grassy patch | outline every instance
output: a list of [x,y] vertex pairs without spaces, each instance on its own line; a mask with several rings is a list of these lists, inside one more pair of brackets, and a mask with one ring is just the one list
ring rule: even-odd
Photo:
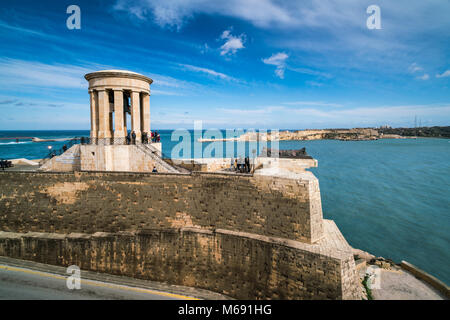
[[368,284],[369,279],[370,277],[370,275],[365,275],[364,279],[363,279],[362,283],[366,291],[368,300],[374,300],[372,294],[372,292]]

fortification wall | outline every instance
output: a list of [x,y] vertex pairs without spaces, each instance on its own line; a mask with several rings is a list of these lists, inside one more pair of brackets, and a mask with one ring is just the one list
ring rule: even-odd
[[[351,264],[353,256],[338,251],[320,250],[318,246],[280,239],[218,229],[214,232],[191,228],[166,230],[146,230],[134,232],[83,234],[59,234],[37,233],[20,234],[0,232],[0,255],[44,263],[64,266],[77,265],[83,270],[102,272],[207,289],[239,299],[353,299],[358,297],[358,289],[352,279],[342,277],[352,271]],[[344,284],[341,279],[347,279]]]
[[0,172],[0,232],[0,255],[66,266],[74,263],[83,269],[99,271],[213,290],[235,298],[250,299],[256,298],[313,299],[356,299],[360,297],[357,277],[351,249],[333,222],[322,219],[318,181],[310,172],[306,180],[267,176],[231,175],[206,173],[180,174],[165,174],[101,172],[52,173],[47,172]]
[[[207,229],[224,228],[232,230],[285,238],[305,242],[314,242],[323,237],[322,213],[311,209],[310,197],[317,197],[318,184],[314,184],[309,180],[297,180],[273,177],[224,175],[201,173],[195,173],[191,175],[172,174],[118,173],[101,172],[95,173],[84,172],[72,173],[11,173],[5,172],[0,174],[1,193],[0,204],[0,231],[25,232],[25,231],[67,233],[73,232],[92,233],[100,231],[109,232],[127,231],[145,228],[166,228],[195,227]],[[311,228],[312,218],[319,224],[315,229]]]

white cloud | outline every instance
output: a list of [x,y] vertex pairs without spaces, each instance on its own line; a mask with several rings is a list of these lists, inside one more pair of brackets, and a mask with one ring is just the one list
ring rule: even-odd
[[229,80],[233,79],[233,78],[223,73],[217,72],[213,70],[205,68],[194,66],[192,65],[182,64],[180,65],[189,70],[202,73],[205,73],[209,75],[223,79]]
[[[105,69],[124,69],[119,67],[94,64],[78,66],[67,64],[56,64],[52,65],[39,62],[5,58],[0,58],[0,86],[4,89],[36,90],[43,88],[58,89],[71,91],[75,89],[87,90],[88,83],[83,76],[87,73]],[[198,83],[181,80],[168,76],[157,74],[149,73],[143,72],[155,81],[151,86],[151,92],[156,95],[178,96],[202,92],[202,95],[208,88]],[[184,66],[198,72],[205,72],[217,77],[230,80],[232,78],[224,74],[219,73],[212,70],[190,66]]]
[[284,72],[286,68],[286,60],[288,56],[285,52],[281,52],[274,54],[268,58],[262,59],[263,63],[276,66],[275,74],[280,78],[283,79],[284,77]]
[[286,102],[282,104],[289,105],[308,106],[313,106],[332,107],[341,107],[344,105],[335,103],[329,103],[318,101],[296,101],[292,102]]
[[441,74],[436,74],[436,78],[450,77],[450,70],[447,70]]
[[231,34],[231,30],[226,30],[221,34],[221,39],[223,39],[227,41],[220,47],[221,51],[220,54],[223,55],[231,55],[235,54],[238,50],[245,48],[243,44],[245,40],[245,36],[246,35],[242,34],[239,36],[234,36]]
[[[408,67],[408,71],[412,74],[416,74],[416,73],[424,71],[424,69],[416,63],[413,63]],[[416,79],[421,80],[429,80],[429,75],[425,73],[426,74],[424,74],[420,76],[416,76]]]
[[423,68],[418,65],[416,64],[418,63],[412,63],[409,67],[408,69],[410,73],[415,73],[421,71],[423,71]]
[[151,90],[151,92],[152,96],[156,95],[175,96],[181,96],[185,95],[183,93],[170,91],[161,90],[155,89],[157,90]]
[[324,78],[331,78],[332,76],[331,74],[323,72],[310,69],[306,68],[295,68],[289,67],[288,69],[295,72],[299,73],[304,74],[321,77]]
[[0,58],[0,84],[3,86],[26,86],[45,87],[68,88],[87,88],[87,82],[84,78],[84,74],[94,71],[89,68],[70,65],[65,65],[59,64],[51,65],[38,62],[20,60],[5,58]]
[[428,74],[424,74],[424,75],[416,77],[416,79],[423,80],[429,80],[429,78],[430,78]]
[[319,87],[323,86],[323,83],[322,83],[315,81],[307,81],[306,83],[311,86],[315,87]]
[[180,28],[191,18],[197,14],[219,14],[225,16],[238,18],[249,21],[255,25],[263,27],[268,27],[275,23],[279,24],[284,23],[289,23],[292,19],[286,9],[275,3],[271,0],[244,0],[213,1],[207,0],[163,0],[117,0],[114,9],[120,11],[125,11],[139,19],[145,19],[151,15],[156,23],[162,27],[175,27]]
[[218,108],[217,111],[227,114],[240,115],[255,115],[270,114],[274,112],[282,111],[286,110],[286,107],[282,106],[265,106],[267,107],[263,107],[255,109],[238,109],[222,108]]

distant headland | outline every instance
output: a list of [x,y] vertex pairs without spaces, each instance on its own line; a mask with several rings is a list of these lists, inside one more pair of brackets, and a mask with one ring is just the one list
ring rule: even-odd
[[429,137],[450,138],[450,126],[444,127],[431,127],[409,128],[393,128],[389,127],[373,128],[332,129],[322,129],[290,130],[276,132],[247,132],[238,137],[228,138],[211,139],[203,138],[197,140],[200,142],[225,141],[262,141],[303,140],[330,140],[357,141],[387,139],[401,139],[421,137]]

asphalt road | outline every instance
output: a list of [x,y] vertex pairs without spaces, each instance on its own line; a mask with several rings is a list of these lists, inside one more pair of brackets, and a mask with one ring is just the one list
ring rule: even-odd
[[83,279],[81,275],[80,289],[68,289],[66,282],[69,275],[65,276],[57,274],[44,272],[25,268],[0,264],[0,299],[17,300],[92,300],[124,299],[127,300],[131,299],[150,300],[177,300],[192,299],[191,297],[165,292],[99,281],[93,280]]

